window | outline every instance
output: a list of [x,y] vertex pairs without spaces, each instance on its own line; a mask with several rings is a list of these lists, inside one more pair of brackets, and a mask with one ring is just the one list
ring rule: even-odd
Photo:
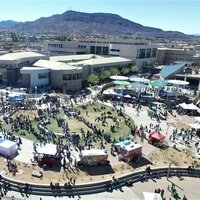
[[146,56],[146,58],[150,58],[151,56],[151,49],[147,49]]
[[95,46],[90,46],[90,52],[91,54],[95,54]]
[[73,78],[72,74],[63,74],[63,79],[64,81],[69,80],[74,80],[71,78]]
[[154,48],[152,50],[152,57],[156,58],[157,50],[158,49]]
[[109,51],[120,52],[120,50],[118,49],[109,49],[111,50]]
[[76,80],[77,78],[77,74],[73,74],[73,80]]
[[140,49],[139,52],[139,59],[145,58],[146,49]]
[[96,49],[96,54],[98,55],[102,55],[102,47],[101,46],[97,46]]
[[103,47],[103,55],[108,55],[108,47]]
[[44,79],[48,78],[48,73],[39,73],[38,75],[38,79]]

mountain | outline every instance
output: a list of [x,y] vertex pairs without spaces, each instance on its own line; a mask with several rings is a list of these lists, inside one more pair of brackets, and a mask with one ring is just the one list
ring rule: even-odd
[[4,21],[0,21],[0,28],[9,28],[17,24],[18,23],[20,23],[12,20],[6,20]]
[[142,36],[155,37],[174,38],[185,38],[190,37],[180,32],[172,31],[164,31],[160,29],[151,27],[144,26],[142,25],[123,18],[119,15],[106,13],[87,13],[72,11],[67,11],[62,14],[59,14],[48,17],[43,17],[36,20],[17,24],[12,27],[12,30],[18,31],[29,32],[61,32],[74,34],[93,35],[127,35]]

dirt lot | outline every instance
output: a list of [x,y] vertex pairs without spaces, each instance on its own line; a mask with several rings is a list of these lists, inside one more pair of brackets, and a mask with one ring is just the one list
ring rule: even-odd
[[[13,175],[7,171],[6,163],[6,159],[0,158],[0,163],[1,169],[5,169],[7,176],[14,179],[26,182],[30,182],[43,184],[46,183],[47,185],[50,181],[63,183],[68,182],[70,177],[75,178],[77,183],[84,183],[94,181],[99,181],[109,179],[114,175],[118,177],[138,170],[145,169],[150,162],[152,163],[151,167],[160,167],[169,166],[169,163],[172,163],[172,166],[188,166],[193,164],[200,165],[200,160],[191,155],[190,151],[182,149],[177,150],[170,148],[166,150],[157,149],[150,154],[138,164],[133,164],[135,163],[129,165],[125,163],[121,162],[115,166],[100,166],[84,168],[80,170],[71,169],[64,172],[63,169],[52,169],[44,170],[41,168],[23,163],[17,161],[16,163],[18,167],[19,174]],[[38,171],[41,170],[43,174],[43,178],[35,178],[30,175],[34,170]]]

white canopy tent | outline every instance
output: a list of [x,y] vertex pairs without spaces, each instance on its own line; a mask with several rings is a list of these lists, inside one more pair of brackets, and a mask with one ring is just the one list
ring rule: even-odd
[[129,80],[129,78],[125,76],[114,75],[109,77],[111,78],[110,79],[118,81],[117,80],[125,81]]
[[187,109],[187,104],[186,103],[182,103],[177,106],[179,106],[183,108],[183,109]]
[[200,108],[192,103],[190,104],[188,104],[189,109],[192,110],[200,110]]
[[113,95],[117,94],[113,91],[109,90],[107,90],[103,91],[103,94],[106,95]]
[[15,142],[9,140],[5,140],[1,138],[0,139],[0,155],[1,155],[5,157],[9,156],[12,157],[17,154],[18,146]]
[[145,78],[135,76],[131,76],[130,78],[129,76],[130,81],[132,82],[145,83],[150,83],[150,80]]
[[167,82],[173,85],[175,85],[180,86],[189,85],[189,82],[180,80],[167,80]]
[[200,122],[200,117],[195,117],[195,120],[198,122]]
[[200,129],[200,121],[193,124],[190,124],[191,127],[197,130]]
[[47,144],[43,146],[38,145],[36,151],[37,149],[37,153],[41,154],[50,155],[54,155],[52,156],[56,155],[57,151],[57,146],[53,144]]
[[161,194],[158,193],[144,192],[142,194],[142,200],[162,200],[163,198],[162,199]]
[[193,104],[194,103],[189,104],[183,103],[178,105],[184,109],[189,110],[200,110],[200,108]]

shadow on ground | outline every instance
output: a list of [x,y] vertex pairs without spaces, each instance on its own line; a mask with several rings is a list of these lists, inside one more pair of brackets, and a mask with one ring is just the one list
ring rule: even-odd
[[134,168],[137,168],[142,167],[148,165],[152,165],[152,162],[147,159],[144,157],[143,156],[139,162],[135,162],[133,161],[129,163],[130,166]]
[[84,167],[80,167],[80,170],[85,172],[89,175],[93,176],[98,175],[110,174],[114,173],[114,170],[113,170],[111,165],[109,164],[110,165],[106,165],[92,166]]

